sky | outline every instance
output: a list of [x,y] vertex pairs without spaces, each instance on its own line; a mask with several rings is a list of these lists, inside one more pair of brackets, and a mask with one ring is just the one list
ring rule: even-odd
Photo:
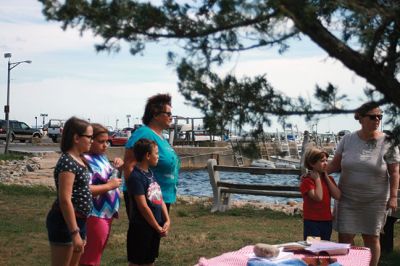
[[[73,115],[109,126],[121,128],[128,126],[127,115],[130,115],[130,125],[140,123],[147,97],[159,93],[170,93],[172,97],[173,114],[186,117],[202,117],[201,112],[188,104],[179,93],[177,87],[177,77],[174,68],[167,65],[167,50],[176,49],[173,42],[149,45],[142,55],[132,56],[129,52],[127,46],[123,44],[120,53],[96,53],[94,44],[101,43],[101,39],[93,37],[88,31],[82,35],[75,29],[62,30],[60,23],[46,21],[41,12],[41,4],[35,0],[0,0],[0,106],[6,105],[7,85],[7,59],[3,57],[3,53],[12,53],[11,62],[32,60],[31,64],[23,63],[11,70],[10,93],[10,119],[20,120],[34,126],[37,118],[38,125],[42,125],[42,114],[47,114],[46,122],[51,118],[67,119]],[[338,61],[330,58],[323,50],[305,38],[301,41],[293,42],[288,52],[281,55],[274,49],[266,49],[254,50],[234,56],[231,61],[216,70],[222,75],[229,72],[241,76],[252,76],[266,73],[268,79],[273,86],[291,96],[311,97],[316,84],[325,87],[329,82],[340,88],[340,93],[349,95],[352,100],[347,107],[358,107],[365,99],[362,91],[367,85],[366,81],[347,69]],[[300,131],[313,129],[319,132],[337,132],[344,129],[354,131],[360,127],[350,114],[330,117],[322,117],[317,121],[305,123],[303,117],[291,117],[287,121],[297,126]],[[282,127],[276,122],[266,131],[273,132]]]

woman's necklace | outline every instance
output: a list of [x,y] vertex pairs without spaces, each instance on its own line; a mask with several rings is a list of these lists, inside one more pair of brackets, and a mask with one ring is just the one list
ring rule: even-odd
[[377,132],[371,132],[371,134],[367,134],[361,130],[358,132],[359,138],[366,142],[365,143],[365,144],[368,149],[372,149],[376,148],[377,144],[377,138],[379,137],[379,133]]
[[377,144],[377,140],[375,139],[370,139],[366,141],[366,145],[369,149],[373,149],[376,148]]

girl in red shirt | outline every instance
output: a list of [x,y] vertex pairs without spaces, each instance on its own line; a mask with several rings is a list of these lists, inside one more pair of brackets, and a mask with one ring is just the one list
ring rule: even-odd
[[327,159],[328,155],[326,152],[316,148],[312,148],[305,152],[304,166],[310,171],[301,177],[300,189],[303,199],[304,241],[308,236],[319,237],[323,240],[330,240],[332,229],[332,216],[330,206],[331,200],[331,196],[337,200],[340,198],[341,193],[334,180],[331,176],[328,176],[326,171],[328,163]]

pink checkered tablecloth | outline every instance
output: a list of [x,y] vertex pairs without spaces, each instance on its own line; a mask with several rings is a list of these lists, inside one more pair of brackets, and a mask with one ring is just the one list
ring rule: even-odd
[[[230,252],[225,253],[219,256],[213,258],[207,259],[203,257],[199,259],[197,266],[246,266],[249,258],[249,255],[253,253],[253,246],[249,245],[242,248],[236,251]],[[344,266],[368,266],[370,262],[371,258],[371,254],[369,248],[359,247],[351,247],[350,252],[346,255],[331,256],[331,258],[336,258],[339,263]],[[313,255],[299,254],[295,254],[294,257],[297,258],[309,257],[313,257]],[[324,258],[321,255],[320,258]]]

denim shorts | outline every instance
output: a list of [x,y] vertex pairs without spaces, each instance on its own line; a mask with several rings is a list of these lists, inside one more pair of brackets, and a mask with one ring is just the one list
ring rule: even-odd
[[320,237],[322,241],[323,240],[330,240],[332,232],[332,221],[320,221],[308,220],[304,220],[303,227],[304,232],[303,234],[304,240],[306,240],[307,236]]
[[[57,210],[51,209],[47,215],[46,224],[47,229],[49,242],[52,244],[61,245],[68,245],[72,244],[72,239],[70,233],[70,231],[67,226],[61,211]],[[77,218],[75,219],[80,230],[79,234],[84,241],[86,238],[86,218]]]

